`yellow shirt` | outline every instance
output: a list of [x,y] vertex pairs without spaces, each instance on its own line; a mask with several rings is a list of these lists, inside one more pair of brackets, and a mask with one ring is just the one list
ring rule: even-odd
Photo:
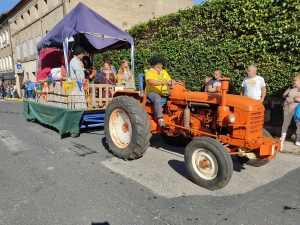
[[148,92],[154,92],[162,96],[166,96],[167,94],[167,85],[163,85],[155,86],[149,84],[147,80],[150,79],[151,79],[162,82],[171,80],[170,76],[169,75],[166,70],[162,70],[160,73],[152,68],[148,69],[147,69],[145,76],[146,82],[146,87],[145,91]]

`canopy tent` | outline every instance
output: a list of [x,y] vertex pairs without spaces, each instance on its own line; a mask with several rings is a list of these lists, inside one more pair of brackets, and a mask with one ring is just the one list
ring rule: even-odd
[[132,71],[134,71],[134,60],[133,53],[134,45],[133,38],[128,34],[110,22],[82,3],[79,3],[76,7],[59,22],[37,45],[38,53],[43,48],[47,46],[56,46],[63,45],[67,73],[69,74],[68,63],[68,56],[69,42],[73,41],[75,44],[79,44],[87,53],[94,53],[103,51],[107,49],[124,48],[131,48],[131,61]]

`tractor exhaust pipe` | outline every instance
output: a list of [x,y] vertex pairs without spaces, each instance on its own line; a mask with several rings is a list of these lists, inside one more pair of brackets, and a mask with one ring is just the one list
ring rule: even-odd
[[187,104],[185,109],[184,110],[183,126],[186,127],[188,127],[189,129],[190,125],[190,110],[188,104]]
[[217,122],[218,126],[223,127],[227,127],[228,125],[228,115],[230,114],[230,110],[228,106],[226,106],[226,101],[227,93],[229,85],[229,78],[221,78],[221,88],[222,94],[221,92],[222,97],[221,100],[221,104],[222,105],[218,106],[217,115]]

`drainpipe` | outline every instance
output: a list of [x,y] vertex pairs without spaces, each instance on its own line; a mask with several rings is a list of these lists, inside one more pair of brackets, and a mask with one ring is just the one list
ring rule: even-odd
[[66,15],[66,11],[65,0],[62,0],[63,4],[63,19]]

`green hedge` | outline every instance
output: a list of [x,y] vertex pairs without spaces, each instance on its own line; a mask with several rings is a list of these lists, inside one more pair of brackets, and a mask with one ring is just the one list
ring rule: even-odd
[[[231,92],[238,93],[248,65],[255,64],[258,68],[258,74],[264,77],[267,84],[267,95],[280,96],[285,88],[291,85],[291,78],[299,73],[300,69],[299,63],[300,51],[299,41],[300,37],[300,7],[299,0],[212,0],[185,10],[181,10],[177,13],[170,14],[133,27],[128,32],[135,40],[135,74],[143,73],[144,69],[148,67],[149,60],[153,54],[163,54],[167,60],[167,69],[172,78],[186,80],[188,89],[195,91],[199,89],[206,76],[212,76],[215,68],[222,68],[224,76],[231,78],[230,87]],[[123,50],[121,51],[112,51],[105,53],[111,55],[112,61],[119,68],[121,58],[129,58],[129,51]]]

